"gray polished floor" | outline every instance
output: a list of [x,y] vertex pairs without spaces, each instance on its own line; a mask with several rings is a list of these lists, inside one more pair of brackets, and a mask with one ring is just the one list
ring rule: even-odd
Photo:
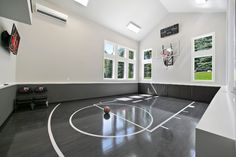
[[[32,111],[31,110],[14,113],[7,123],[0,131],[0,156],[3,157],[45,157],[58,156],[58,151],[67,157],[160,157],[195,157],[195,127],[208,106],[208,104],[197,102],[193,103],[192,101],[163,97],[156,97],[145,95],[129,95],[127,96],[121,96],[84,100],[67,103],[63,103],[58,106],[52,105],[48,108],[43,108]],[[104,115],[103,110],[103,106],[108,106],[112,109],[110,115]],[[51,130],[48,127],[48,120],[51,120]],[[52,137],[47,133],[52,131]],[[56,141],[52,147],[53,140]],[[52,113],[51,118],[48,117]]]

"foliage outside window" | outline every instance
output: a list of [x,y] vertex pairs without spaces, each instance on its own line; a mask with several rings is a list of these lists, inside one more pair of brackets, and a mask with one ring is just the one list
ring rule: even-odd
[[124,73],[125,69],[125,65],[124,64],[126,63],[122,62],[118,62],[118,71],[117,78],[120,79],[124,79],[124,75],[125,71]]
[[152,50],[148,50],[144,51],[144,60],[147,60],[152,58]]
[[213,39],[212,41],[212,36],[209,36],[205,37],[194,40],[194,46],[195,52],[203,50],[207,50],[212,49],[213,45],[212,47],[212,43]]
[[197,80],[212,80],[212,56],[207,56],[205,57],[198,57],[194,59],[194,79]]
[[125,53],[125,48],[118,48],[118,51],[117,52],[120,57],[124,57]]
[[129,51],[129,59],[132,59],[133,61],[134,57],[134,52],[130,50]]
[[130,63],[129,62],[128,69],[128,77],[129,79],[134,78],[134,64]]
[[151,63],[147,63],[149,64],[144,64],[144,79],[151,79],[152,75],[151,72],[152,74],[152,67]]
[[113,78],[113,61],[108,59],[104,59],[104,78]]

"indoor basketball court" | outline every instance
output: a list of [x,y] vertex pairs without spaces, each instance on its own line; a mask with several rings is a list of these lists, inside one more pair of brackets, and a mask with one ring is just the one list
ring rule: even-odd
[[1,36],[0,47],[0,157],[172,157],[236,157],[235,77],[236,58],[235,51],[235,0],[103,0],[0,0],[0,32]]

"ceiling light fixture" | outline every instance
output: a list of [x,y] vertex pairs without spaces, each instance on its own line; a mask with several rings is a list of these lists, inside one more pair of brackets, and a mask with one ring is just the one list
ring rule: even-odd
[[89,0],[73,0],[76,2],[80,3],[82,5],[87,7]]
[[208,0],[196,0],[196,3],[199,5],[203,5],[207,4]]
[[128,28],[131,32],[132,31],[136,33],[139,33],[141,29],[141,27],[136,24],[132,22],[129,22],[128,26],[127,24],[127,30]]

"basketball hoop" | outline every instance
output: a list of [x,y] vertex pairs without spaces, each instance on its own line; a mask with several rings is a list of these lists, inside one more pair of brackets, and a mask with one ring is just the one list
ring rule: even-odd
[[162,52],[160,53],[163,59],[163,62],[166,67],[174,65],[173,64],[173,52],[172,45],[170,45],[170,48],[165,49],[163,45],[162,48]]

